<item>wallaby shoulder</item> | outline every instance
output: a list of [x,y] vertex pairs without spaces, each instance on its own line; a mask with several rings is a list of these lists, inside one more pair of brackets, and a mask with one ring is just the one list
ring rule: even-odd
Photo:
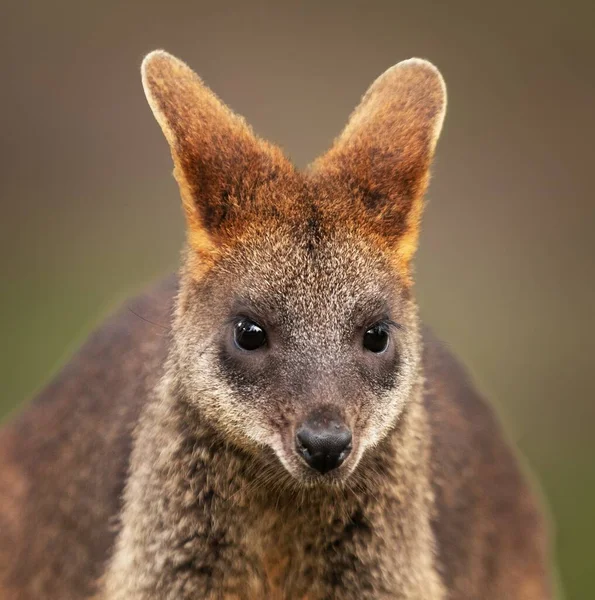
[[438,546],[440,572],[453,600],[475,597],[506,598],[550,598],[552,593],[547,587],[548,577],[544,569],[549,562],[547,554],[547,534],[539,504],[525,476],[491,406],[486,403],[472,384],[468,374],[443,343],[425,328],[424,335],[424,370],[426,379],[425,404],[432,432],[432,482],[436,497],[436,510],[433,523]]
[[146,293],[130,301],[92,335],[49,385],[18,415],[0,430],[0,598],[42,598],[81,599],[89,591],[91,582],[100,574],[115,536],[121,496],[127,473],[133,429],[142,407],[160,377],[167,350],[170,317],[178,280],[172,277]]

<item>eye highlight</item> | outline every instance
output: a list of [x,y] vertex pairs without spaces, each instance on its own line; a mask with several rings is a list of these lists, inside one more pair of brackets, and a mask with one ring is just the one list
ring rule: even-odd
[[265,345],[267,340],[266,334],[263,328],[257,323],[247,318],[242,318],[235,322],[233,334],[235,343],[238,348],[248,351],[253,351],[258,349]]
[[388,325],[384,323],[378,323],[367,329],[363,338],[363,347],[367,350],[374,353],[382,353],[387,349],[389,342],[389,334]]

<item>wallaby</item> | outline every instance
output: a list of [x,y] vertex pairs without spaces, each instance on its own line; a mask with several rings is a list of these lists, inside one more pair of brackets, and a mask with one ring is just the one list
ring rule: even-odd
[[495,419],[452,356],[420,324],[413,294],[412,268],[429,169],[445,113],[446,89],[438,69],[422,59],[405,60],[376,79],[330,150],[301,173],[278,150],[255,136],[243,119],[230,112],[184,63],[160,50],[145,57],[141,73],[148,102],[171,147],[187,225],[187,242],[180,274],[140,298],[101,328],[24,413],[5,427],[0,438],[0,598],[13,600],[292,599],[546,600],[551,597],[548,540],[541,509]]

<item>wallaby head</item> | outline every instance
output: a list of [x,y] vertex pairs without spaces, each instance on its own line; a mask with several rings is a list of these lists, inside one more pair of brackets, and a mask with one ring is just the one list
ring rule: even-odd
[[187,244],[175,322],[171,365],[180,394],[229,442],[279,465],[279,473],[312,485],[342,481],[354,471],[366,450],[377,444],[393,428],[406,407],[419,378],[420,346],[416,306],[412,298],[411,260],[415,251],[429,168],[445,112],[445,86],[438,70],[425,60],[413,59],[395,65],[374,82],[331,149],[304,172],[297,171],[277,148],[255,136],[244,120],[225,107],[188,66],[163,51],[148,54],[142,66],[143,85],[152,109],[170,145],[187,223]]

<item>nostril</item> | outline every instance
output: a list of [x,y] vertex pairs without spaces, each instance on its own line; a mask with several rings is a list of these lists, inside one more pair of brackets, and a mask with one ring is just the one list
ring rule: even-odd
[[333,423],[324,428],[311,427],[306,423],[299,428],[296,434],[296,446],[298,453],[302,456],[309,466],[320,472],[325,473],[340,466],[351,452],[352,446],[352,433],[345,425]]

